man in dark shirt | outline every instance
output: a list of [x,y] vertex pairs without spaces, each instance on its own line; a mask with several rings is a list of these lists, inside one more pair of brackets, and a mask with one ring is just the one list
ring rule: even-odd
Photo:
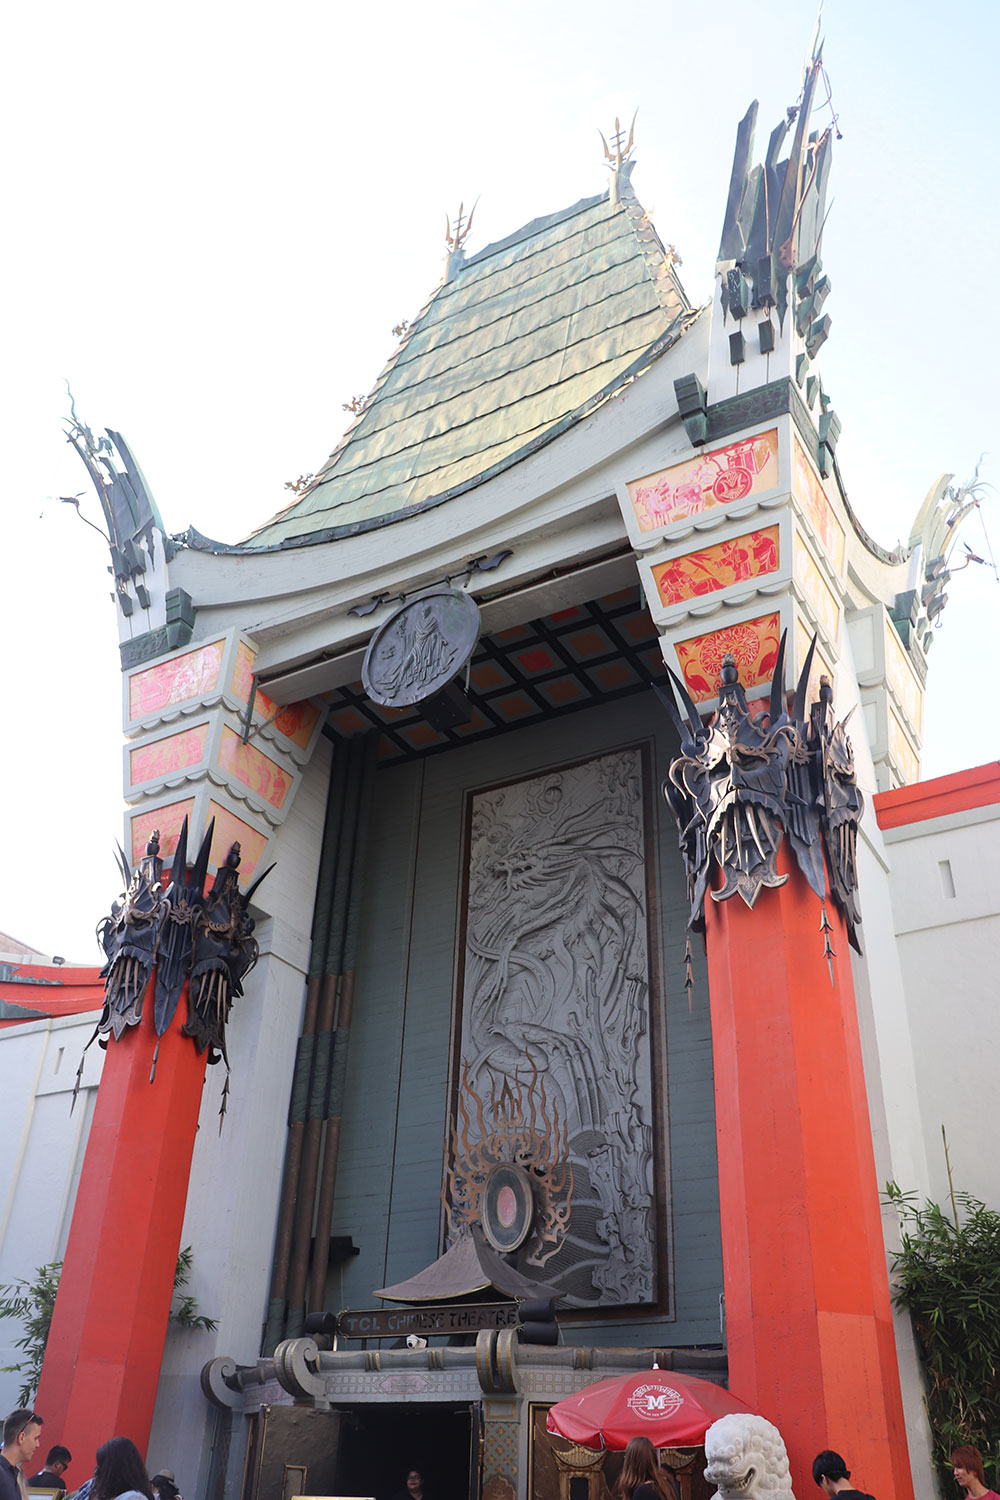
[[30,1481],[30,1488],[35,1489],[44,1489],[65,1492],[66,1486],[62,1476],[72,1460],[71,1452],[63,1445],[56,1444],[50,1449],[47,1456],[44,1469]]
[[17,1409],[6,1418],[3,1429],[3,1445],[0,1451],[0,1500],[23,1500],[24,1492],[23,1466],[31,1461],[39,1443],[42,1424],[42,1418],[29,1409]]
[[828,1500],[871,1500],[875,1499],[865,1492],[859,1491],[850,1484],[851,1475],[842,1456],[831,1450],[825,1450],[818,1454],[813,1463],[812,1472],[814,1481],[823,1491]]

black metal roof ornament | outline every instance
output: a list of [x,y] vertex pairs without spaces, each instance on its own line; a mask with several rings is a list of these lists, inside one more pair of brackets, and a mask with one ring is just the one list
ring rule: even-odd
[[[662,789],[678,823],[680,847],[688,878],[689,932],[703,931],[706,891],[718,903],[738,894],[752,909],[763,889],[783,886],[789,877],[777,872],[776,855],[786,832],[797,864],[823,906],[824,953],[832,970],[831,930],[825,908],[827,865],[831,894],[845,918],[851,944],[860,951],[855,930],[859,917],[856,900],[856,833],[863,807],[845,722],[831,723],[832,690],[827,679],[822,679],[821,698],[806,721],[805,701],[816,638],[803,665],[790,714],[785,708],[783,687],[786,638],[783,634],[774,671],[768,710],[751,715],[732,655],[723,657],[719,710],[706,725],[682,682],[667,669],[684,712],[683,718],[666,693],[659,694],[678,731],[682,743]],[[713,864],[722,871],[722,886],[709,890]],[[690,940],[686,950],[687,988],[693,986]]]

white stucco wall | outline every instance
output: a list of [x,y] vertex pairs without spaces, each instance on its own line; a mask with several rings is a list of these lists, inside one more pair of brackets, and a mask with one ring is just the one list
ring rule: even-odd
[[[1000,809],[996,804],[886,830],[884,837],[891,864],[892,914],[907,1000],[923,1146],[928,1167],[927,1193],[943,1203],[948,1189],[941,1129],[947,1133],[955,1186],[981,1198],[989,1206],[1000,1211],[1000,1162],[990,1118],[997,1091],[997,1061],[1000,1051]],[[900,1170],[900,1187],[923,1189],[921,1181],[905,1178]]]
[[[80,1057],[97,1021],[98,1011],[81,1015],[31,1021],[0,1029],[0,1139],[4,1144],[0,1167],[0,1283],[33,1278],[36,1269],[63,1256],[105,1053],[95,1044],[87,1053],[80,1096],[71,1115],[70,1102]],[[13,1347],[22,1330],[13,1320],[0,1321],[0,1365],[12,1364],[25,1356]],[[15,1409],[21,1380],[17,1374],[0,1373],[0,1412]]]

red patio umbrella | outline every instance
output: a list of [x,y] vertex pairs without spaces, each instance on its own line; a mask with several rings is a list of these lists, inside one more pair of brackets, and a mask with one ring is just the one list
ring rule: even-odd
[[725,1414],[751,1412],[750,1405],[722,1387],[694,1376],[686,1376],[654,1368],[600,1381],[555,1404],[547,1413],[546,1430],[584,1447],[622,1451],[634,1436],[648,1436],[655,1447],[700,1445],[712,1423]]

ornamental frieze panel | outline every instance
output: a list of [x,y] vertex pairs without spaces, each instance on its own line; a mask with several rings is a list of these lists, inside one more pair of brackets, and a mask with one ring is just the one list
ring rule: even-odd
[[620,498],[633,543],[648,547],[666,528],[775,490],[779,484],[779,458],[778,429],[774,427],[716,449],[696,452],[693,456],[642,477],[625,482]]
[[[466,1168],[477,1147],[488,1169],[497,1159],[497,1143],[519,1118],[521,1148],[510,1147],[509,1160],[533,1184],[534,1218],[517,1252],[519,1269],[557,1290],[568,1305],[646,1304],[657,1300],[657,1222],[650,966],[647,921],[646,789],[642,752],[635,747],[470,795],[469,844],[462,925],[463,941],[456,1117],[452,1170]],[[460,1229],[470,1193],[453,1179],[449,1199],[453,1235]]]

